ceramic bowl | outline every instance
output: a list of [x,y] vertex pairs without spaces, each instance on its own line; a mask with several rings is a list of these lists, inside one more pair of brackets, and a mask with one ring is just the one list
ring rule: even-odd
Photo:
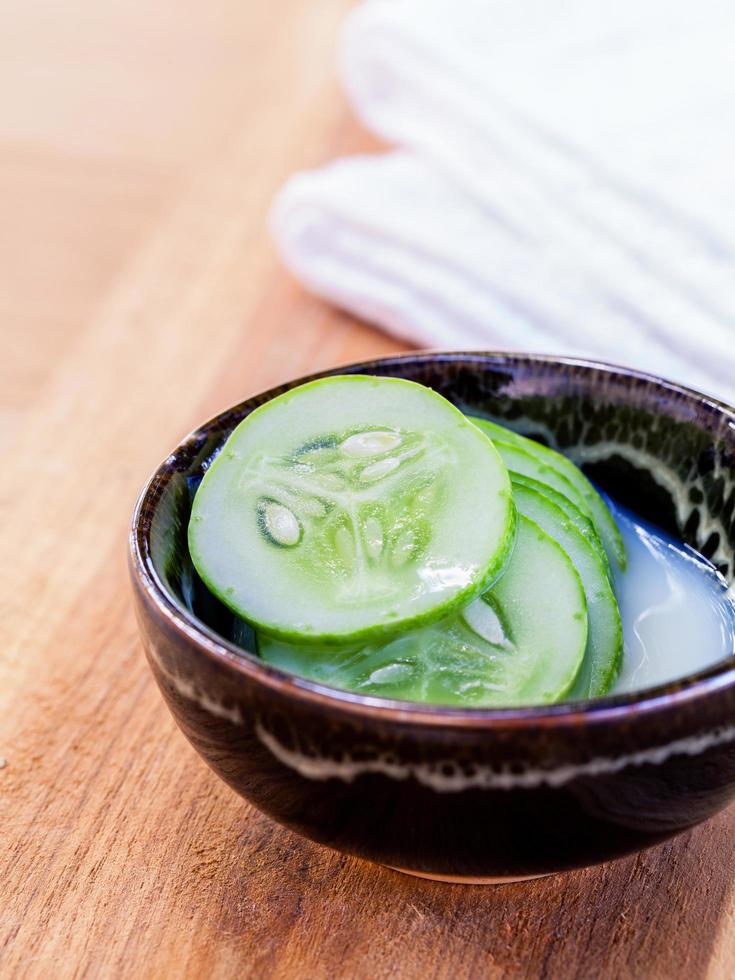
[[[555,706],[498,710],[446,708],[383,700],[331,689],[278,671],[232,643],[233,617],[198,581],[187,553],[186,532],[192,497],[207,466],[235,425],[257,406],[307,378],[253,397],[210,421],[187,437],[155,472],[136,505],[130,544],[131,571],[141,632],[150,667],[177,724],[208,764],[233,788],[274,819],[321,844],[415,874],[451,880],[502,881],[536,876],[601,862],[652,845],[711,816],[735,796],[735,665],[731,658],[698,675],[637,694]],[[699,550],[732,578],[735,537],[735,412],[730,407],[683,387],[629,370],[576,360],[499,353],[415,353],[353,365],[330,373],[364,373],[411,378],[437,390],[461,408],[494,418],[563,450],[621,502]]]

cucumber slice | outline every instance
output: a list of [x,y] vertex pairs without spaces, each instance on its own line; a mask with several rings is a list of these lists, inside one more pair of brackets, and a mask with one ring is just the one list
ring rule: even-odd
[[[580,508],[591,516],[608,555],[614,558],[620,569],[624,570],[626,566],[626,556],[624,544],[618,528],[609,509],[598,492],[581,470],[566,456],[510,429],[485,419],[470,416],[473,422],[481,428],[493,441],[500,440],[506,443],[510,443],[532,455],[542,464],[551,468],[573,485],[578,495],[586,504],[586,508]],[[579,506],[578,498],[570,497],[576,505]]]
[[466,707],[500,707],[514,705],[551,703],[562,699],[572,687],[583,661],[587,635],[587,614],[585,596],[580,577],[563,549],[534,522],[519,516],[515,550],[504,574],[490,591],[451,617],[381,643],[337,649],[293,646],[259,634],[258,651],[264,660],[284,670],[333,687],[378,697]]
[[507,469],[489,440],[441,395],[406,380],[353,375],[318,380],[287,392],[255,410],[236,428],[205,475],[194,500],[188,538],[192,560],[205,583],[229,608],[264,632],[300,642],[333,643],[364,641],[424,624],[466,604],[489,587],[503,569],[513,547],[516,514]]
[[557,493],[563,495],[575,505],[588,519],[592,520],[591,511],[585,499],[570,480],[555,468],[541,461],[533,454],[521,447],[494,437],[492,441],[510,471],[535,480],[546,485]]
[[562,547],[577,569],[583,585],[587,601],[589,628],[585,658],[570,695],[571,699],[577,699],[601,696],[609,690],[618,673],[623,653],[623,633],[619,608],[608,577],[608,570],[596,550],[560,508],[547,497],[526,486],[514,482],[514,495],[518,513],[534,521]]
[[599,536],[591,520],[581,512],[577,506],[563,494],[555,490],[548,485],[534,479],[515,472],[510,471],[511,481],[514,491],[519,487],[524,487],[534,491],[546,498],[554,505],[559,508],[595,550],[605,566],[607,573],[611,577],[609,561]]

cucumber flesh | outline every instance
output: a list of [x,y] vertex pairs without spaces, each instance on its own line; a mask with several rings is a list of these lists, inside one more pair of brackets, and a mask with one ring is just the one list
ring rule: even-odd
[[623,653],[623,636],[621,619],[617,602],[610,583],[607,568],[594,548],[562,510],[543,495],[527,486],[514,484],[514,494],[518,513],[534,521],[562,547],[579,573],[586,594],[589,625],[585,658],[569,698],[580,699],[604,695],[611,687],[618,673]]
[[510,470],[511,482],[515,493],[518,488],[526,488],[540,494],[561,510],[568,519],[587,540],[595,550],[605,566],[608,576],[612,579],[608,558],[598,534],[591,520],[581,512],[577,506],[563,494],[555,490],[548,485],[534,479]]
[[[620,569],[624,570],[626,566],[626,556],[624,544],[618,528],[610,511],[603,499],[590,481],[572,460],[558,452],[499,424],[478,417],[470,416],[473,422],[481,428],[493,441],[498,440],[512,444],[535,456],[539,462],[554,469],[575,487],[576,491],[585,501],[590,515],[596,527],[608,555],[615,560]],[[573,496],[571,499],[579,506],[578,502]]]
[[279,668],[330,686],[378,697],[466,707],[496,707],[557,702],[569,693],[582,665],[587,638],[587,612],[585,596],[579,575],[563,549],[535,523],[519,515],[517,537],[513,555],[503,576],[487,593],[453,616],[380,643],[336,649],[294,646],[260,634],[257,645],[262,659]]
[[206,473],[195,497],[189,529],[189,547],[194,564],[208,588],[236,613],[263,632],[304,643],[363,642],[443,618],[484,592],[502,571],[513,549],[515,512],[507,469],[490,441],[447,400],[426,387],[400,379],[352,375],[322,379],[293,389],[258,408],[238,425]]

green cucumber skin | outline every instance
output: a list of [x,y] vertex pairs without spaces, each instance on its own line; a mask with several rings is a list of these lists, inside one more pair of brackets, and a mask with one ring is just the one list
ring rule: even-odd
[[383,378],[370,375],[339,375],[319,379],[285,393],[257,408],[236,427],[205,474],[194,500],[188,531],[189,550],[197,572],[207,588],[235,614],[248,622],[260,632],[284,641],[308,645],[338,646],[347,643],[362,643],[408,630],[412,630],[456,612],[483,593],[501,576],[512,554],[515,540],[517,519],[509,476],[495,447],[493,451],[505,474],[507,484],[500,490],[500,496],[507,496],[505,523],[499,535],[499,544],[483,572],[470,584],[439,605],[426,609],[419,613],[372,624],[350,631],[308,633],[251,615],[251,611],[238,605],[226,589],[221,588],[210,576],[196,539],[196,520],[199,515],[200,491],[226,463],[226,444],[271,408],[275,402],[287,403],[305,391],[344,381],[374,385],[378,382],[412,387],[441,403],[444,409],[455,414],[458,423],[464,428],[469,421],[463,413],[435,391],[415,382],[393,378]]
[[604,548],[598,533],[592,521],[568,498],[550,486],[532,478],[511,470],[510,475],[514,493],[518,487],[534,491],[547,499],[559,509],[574,525],[587,540],[594,549],[605,566],[608,576],[612,583],[612,574],[607,553]]
[[615,520],[601,496],[579,467],[561,453],[503,426],[484,418],[468,415],[472,422],[494,441],[501,440],[515,445],[534,455],[543,463],[557,470],[560,475],[573,482],[585,499],[593,521],[608,554],[613,557],[621,571],[625,570],[627,562],[625,547]]
[[602,696],[607,693],[618,675],[623,657],[623,631],[619,608],[608,575],[608,570],[591,544],[558,507],[542,494],[529,487],[517,485],[515,491],[516,504],[519,514],[538,523],[565,551],[577,568],[586,594],[589,620],[589,632],[584,662],[569,696],[570,701]]
[[[547,563],[552,552],[557,581],[562,568],[567,578],[567,602],[571,602],[569,611],[574,627],[573,645],[564,649],[562,659],[543,651],[544,643],[538,640],[538,631],[543,632],[546,619],[531,627],[531,651],[535,646],[538,660],[511,696],[493,692],[491,699],[469,704],[455,696],[446,700],[431,696],[417,696],[415,687],[393,689],[388,693],[361,690],[354,674],[351,683],[346,680],[340,664],[364,658],[359,668],[364,670],[366,658],[371,671],[380,660],[382,649],[369,646],[363,651],[353,644],[339,649],[326,647],[321,649],[284,643],[259,633],[257,644],[258,653],[267,662],[284,671],[306,677],[316,682],[391,700],[450,705],[471,710],[534,704],[555,704],[569,695],[583,666],[588,634],[586,595],[578,572],[562,547],[535,522],[525,517],[519,517],[519,532],[523,527],[523,548],[535,538],[542,542]],[[514,576],[512,559],[508,571],[484,597],[489,606],[495,610],[509,637],[528,631],[528,622],[519,618],[523,613],[517,579],[535,573],[528,561],[528,551],[523,565],[517,567]],[[432,647],[430,637],[445,629],[449,638],[461,617],[456,614],[440,622],[428,625],[412,636],[408,634],[387,641],[383,648],[396,640],[408,642],[408,649],[415,654]],[[523,658],[527,647],[505,656]],[[448,666],[452,660],[451,639],[447,652]],[[428,661],[436,665],[436,656],[433,651]],[[400,663],[395,653],[388,662]]]

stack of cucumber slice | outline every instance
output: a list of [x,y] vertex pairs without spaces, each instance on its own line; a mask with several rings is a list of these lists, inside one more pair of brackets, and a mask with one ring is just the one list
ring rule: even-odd
[[189,545],[193,563],[208,588],[256,631],[259,656],[278,667],[325,684],[373,696],[459,706],[491,707],[552,702],[604,695],[616,677],[622,655],[622,626],[612,584],[611,563],[623,568],[625,557],[621,536],[604,501],[577,467],[559,454],[487,420],[466,416],[431,389],[400,379],[353,375],[327,378],[291,390],[252,412],[234,431],[204,477],[195,498],[189,528]]

